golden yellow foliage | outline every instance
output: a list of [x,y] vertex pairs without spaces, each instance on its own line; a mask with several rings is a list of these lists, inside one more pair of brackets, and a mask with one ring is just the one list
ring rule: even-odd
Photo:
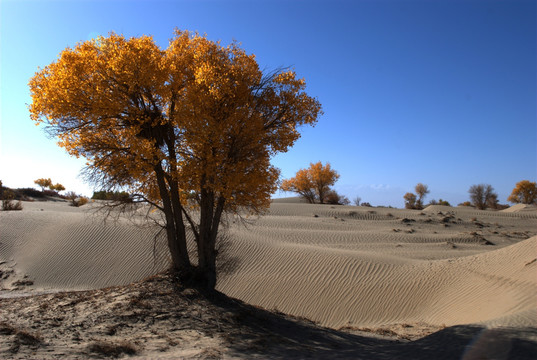
[[41,188],[43,192],[45,188],[52,186],[52,182],[50,178],[40,178],[36,180],[33,182]]
[[[270,205],[270,195],[275,191],[279,172],[270,163],[271,155],[286,151],[300,136],[298,129],[301,125],[314,125],[321,110],[320,102],[305,93],[305,82],[292,71],[279,71],[266,75],[260,70],[254,55],[248,55],[235,44],[223,46],[195,33],[177,30],[165,51],[160,49],[149,35],[129,39],[114,33],[65,49],[56,61],[37,72],[29,82],[32,100],[30,107],[31,118],[38,124],[45,123],[49,132],[58,138],[58,143],[72,155],[86,157],[92,180],[108,187],[120,187],[161,209],[166,215],[168,238],[177,238],[170,246],[175,265],[190,266],[182,238],[185,231],[183,222],[189,222],[200,245],[213,249],[221,213],[225,211],[236,212],[243,208],[257,214]],[[197,222],[188,211],[192,206],[200,210]],[[208,250],[198,248],[200,264],[203,268],[203,252]]]
[[410,209],[416,209],[416,205],[417,197],[415,194],[408,192],[402,197],[404,197],[405,203],[405,208]]
[[310,167],[306,169],[302,169],[297,172],[294,178],[284,180],[280,186],[281,190],[286,191],[295,192],[305,198],[308,202],[313,203],[318,200],[322,204],[324,203],[331,186],[339,179],[339,175],[336,171],[332,169],[329,163],[323,166],[321,162],[310,163]]
[[507,201],[514,203],[531,204],[537,204],[537,182],[531,182],[528,180],[523,180],[518,182],[513,190],[511,194],[508,198]]

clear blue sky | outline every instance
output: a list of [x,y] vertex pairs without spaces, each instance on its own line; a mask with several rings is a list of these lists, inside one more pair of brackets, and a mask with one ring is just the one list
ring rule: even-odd
[[196,30],[225,44],[237,39],[248,53],[255,53],[262,68],[290,66],[308,83],[307,92],[322,102],[324,113],[315,128],[303,128],[303,136],[290,151],[273,158],[273,164],[281,169],[284,179],[293,176],[297,170],[317,161],[330,162],[341,175],[335,189],[351,198],[357,195],[374,205],[403,206],[403,195],[419,182],[427,184],[431,192],[426,200],[442,198],[456,204],[468,199],[467,189],[473,184],[487,183],[495,187],[503,204],[516,183],[524,178],[535,182],[537,175],[537,40],[536,1],[495,0],[437,1],[356,0],[294,1],[19,1],[0,0],[1,24],[0,103],[0,179],[9,187],[32,187],[34,179],[47,176],[73,190],[90,195],[93,189],[76,178],[85,161],[71,158],[29,120],[27,105],[30,101],[27,83],[36,70],[51,63],[63,49],[98,35],[113,31],[129,37],[150,33],[161,47],[165,48],[174,28]]

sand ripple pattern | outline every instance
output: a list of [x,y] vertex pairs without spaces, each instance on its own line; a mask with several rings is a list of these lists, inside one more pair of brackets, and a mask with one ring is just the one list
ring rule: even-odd
[[[520,206],[511,211],[481,211],[473,209],[430,206],[422,211],[379,208],[319,205],[280,202],[272,205],[269,213],[245,227],[233,223],[228,230],[228,241],[221,260],[228,266],[219,278],[218,289],[227,294],[258,306],[304,317],[330,327],[361,327],[421,323],[445,326],[479,322],[496,326],[536,326],[537,270],[537,210]],[[105,222],[82,209],[71,208],[65,203],[25,203],[23,212],[0,212],[0,261],[11,264],[31,278],[36,289],[84,289],[126,284],[165,269],[170,263],[164,235],[156,236],[158,229],[138,226],[126,220]]]
[[[236,273],[220,278],[219,288],[228,294],[256,305],[308,318],[330,327],[355,326],[380,326],[397,323],[426,323],[447,326],[457,324],[483,322],[496,325],[500,324],[536,326],[535,301],[537,290],[534,274],[536,264],[531,262],[537,258],[537,236],[521,241],[492,235],[494,230],[475,230],[475,222],[495,224],[502,229],[511,228],[526,229],[528,235],[536,227],[526,219],[534,219],[535,214],[504,213],[439,207],[432,207],[423,212],[391,209],[370,210],[361,208],[306,205],[283,204],[272,205],[271,213],[249,229],[236,229],[233,234],[235,239],[233,252],[241,255],[241,262]],[[484,245],[482,241],[486,237],[494,240],[495,246]],[[446,222],[445,215],[450,215],[450,221]],[[434,227],[436,231],[429,231],[427,227]]]

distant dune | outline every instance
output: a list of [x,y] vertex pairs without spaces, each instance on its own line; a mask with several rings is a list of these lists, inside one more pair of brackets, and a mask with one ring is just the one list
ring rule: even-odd
[[[438,327],[475,323],[491,326],[536,327],[537,323],[536,299],[537,247],[536,208],[518,205],[503,211],[484,211],[461,207],[430,206],[422,211],[379,208],[306,204],[294,199],[274,199],[268,214],[246,226],[234,224],[228,229],[229,241],[222,256],[228,270],[219,276],[218,290],[251,304],[306,318],[331,328],[403,328]],[[24,202],[22,211],[0,212],[0,268],[4,274],[2,297],[13,293],[14,288],[30,291],[50,289],[87,289],[126,284],[165,269],[168,265],[168,256],[163,235],[157,236],[157,229],[137,226],[127,220],[103,222],[102,217],[91,212],[91,204],[77,209],[60,202]]]
[[504,212],[533,212],[537,211],[537,206],[535,205],[521,204],[517,204],[515,205],[503,210],[500,211]]

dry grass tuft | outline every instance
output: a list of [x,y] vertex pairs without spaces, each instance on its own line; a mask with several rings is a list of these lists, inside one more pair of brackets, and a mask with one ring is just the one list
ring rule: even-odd
[[0,322],[0,335],[16,335],[9,349],[10,353],[15,354],[19,352],[21,345],[25,345],[29,346],[34,349],[38,347],[43,344],[42,337],[38,334],[29,332],[23,329],[20,329],[13,326],[4,322]]
[[2,200],[2,210],[7,211],[15,211],[22,210],[22,205],[21,201],[16,201],[8,199],[4,199],[6,200]]
[[7,324],[8,323],[1,322],[0,325],[0,335],[12,335],[16,333],[17,331],[17,329],[11,325]]
[[16,333],[17,338],[22,344],[35,346],[40,345],[43,341],[40,335],[38,334],[33,334],[25,330],[18,329]]
[[122,354],[135,355],[139,350],[132,344],[126,341],[122,341],[117,344],[112,343],[103,341],[96,341],[88,345],[88,352],[95,353],[101,355],[113,357],[118,357]]

